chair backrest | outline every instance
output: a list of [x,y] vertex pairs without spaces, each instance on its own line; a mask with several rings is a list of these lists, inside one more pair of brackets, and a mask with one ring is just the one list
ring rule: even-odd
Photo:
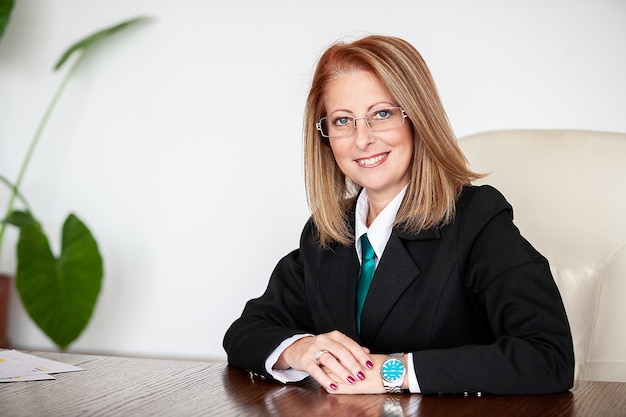
[[489,174],[478,183],[488,183],[499,189],[513,206],[515,222],[525,237],[550,261],[553,274],[562,295],[572,330],[576,360],[575,378],[585,380],[626,381],[626,133],[617,133],[569,130],[506,130],[480,133],[460,138],[459,142],[473,170]]

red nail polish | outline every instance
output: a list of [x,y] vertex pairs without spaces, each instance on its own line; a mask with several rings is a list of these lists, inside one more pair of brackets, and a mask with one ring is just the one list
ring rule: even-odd
[[369,369],[373,368],[373,364],[372,362],[368,360],[366,363],[366,365]]
[[365,379],[365,375],[360,371],[357,373],[357,377],[361,380],[364,380]]
[[348,376],[347,379],[347,381],[351,384],[355,383],[356,381],[352,376]]
[[336,390],[338,388],[336,384],[335,383],[331,383],[330,386],[330,387],[332,390]]

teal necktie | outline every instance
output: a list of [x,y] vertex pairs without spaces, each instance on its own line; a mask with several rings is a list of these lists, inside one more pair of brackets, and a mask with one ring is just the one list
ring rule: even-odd
[[362,257],[361,267],[359,277],[357,291],[356,315],[357,329],[360,334],[361,315],[362,309],[371,283],[375,272],[375,252],[366,234],[363,234],[360,238]]

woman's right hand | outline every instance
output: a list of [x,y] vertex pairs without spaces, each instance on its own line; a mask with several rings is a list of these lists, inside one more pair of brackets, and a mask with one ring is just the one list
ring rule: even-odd
[[365,379],[366,371],[373,367],[372,359],[369,354],[369,349],[361,346],[356,342],[344,334],[338,331],[333,331],[328,333],[305,337],[296,341],[283,351],[275,365],[274,369],[286,369],[290,368],[307,372],[329,392],[337,390],[338,381],[332,380],[331,375],[349,384],[355,384]]

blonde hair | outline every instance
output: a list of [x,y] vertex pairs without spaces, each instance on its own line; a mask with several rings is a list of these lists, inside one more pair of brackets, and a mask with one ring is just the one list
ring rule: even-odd
[[352,244],[354,238],[347,216],[359,191],[360,187],[344,175],[335,161],[328,139],[322,137],[315,127],[315,123],[326,114],[325,99],[326,86],[338,75],[354,71],[368,71],[378,77],[387,88],[391,96],[408,116],[413,132],[413,153],[409,186],[393,225],[400,225],[408,232],[415,233],[446,224],[453,220],[456,200],[463,187],[482,176],[469,170],[466,159],[459,147],[447,117],[428,67],[419,53],[411,44],[399,38],[384,36],[369,36],[350,43],[337,43],[328,48],[321,57],[315,70],[305,109],[304,126],[304,173],[307,198],[318,233],[320,246],[327,247],[334,242],[346,245]]

